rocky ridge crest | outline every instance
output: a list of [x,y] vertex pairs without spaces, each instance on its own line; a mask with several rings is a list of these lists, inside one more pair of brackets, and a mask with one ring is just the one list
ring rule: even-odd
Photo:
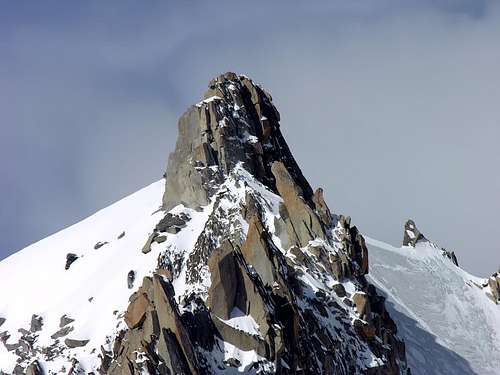
[[[158,267],[152,277],[145,277],[139,289],[132,296],[124,319],[128,327],[115,338],[112,352],[104,352],[101,373],[114,374],[205,374],[238,372],[268,374],[408,374],[404,344],[397,336],[397,327],[384,307],[384,299],[365,278],[368,268],[368,252],[362,236],[348,217],[332,215],[320,189],[313,191],[294,159],[280,131],[279,114],[269,94],[247,77],[226,73],[211,81],[204,100],[189,109],[179,120],[179,135],[175,150],[169,157],[163,201],[166,219],[159,223],[145,245],[146,252],[155,241],[165,249],[158,258]],[[193,246],[185,249],[169,239],[187,232],[197,233]]]
[[[413,220],[409,219],[405,224],[404,228],[403,241],[402,246],[416,247],[419,242],[421,242],[429,244],[434,247],[439,248],[425,237],[420,231]],[[451,261],[457,266],[459,266],[457,257],[453,251],[449,251],[444,248],[440,248],[442,255],[446,257]]]

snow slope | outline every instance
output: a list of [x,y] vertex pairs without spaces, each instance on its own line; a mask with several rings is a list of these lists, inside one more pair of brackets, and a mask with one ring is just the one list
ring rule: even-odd
[[[158,211],[164,188],[164,181],[158,181],[80,222],[32,245],[0,262],[0,318],[7,319],[0,328],[0,332],[7,331],[12,335],[6,343],[15,343],[21,335],[17,328],[22,327],[29,330],[32,313],[43,317],[43,326],[37,341],[37,345],[50,345],[53,340],[49,337],[59,330],[60,317],[65,314],[75,320],[72,324],[74,329],[67,338],[90,341],[84,348],[64,349],[77,357],[86,368],[96,368],[96,355],[89,354],[95,349],[99,350],[101,344],[117,330],[118,313],[126,310],[131,292],[127,285],[127,274],[132,270],[136,272],[135,284],[142,282],[142,277],[155,268],[158,251],[154,247],[149,254],[142,254],[141,249],[148,234],[164,214]],[[12,373],[16,357],[0,343],[0,369],[7,373]],[[66,253],[75,253],[80,257],[65,271]],[[59,371],[64,364],[64,360],[55,360],[45,370]],[[98,249],[94,249],[96,242],[110,242]],[[124,237],[117,239],[123,231]]]
[[[101,363],[99,356],[102,344],[105,351],[111,352],[114,339],[118,332],[126,327],[123,317],[129,303],[129,297],[142,282],[142,277],[152,275],[159,259],[168,254],[171,259],[183,259],[180,275],[173,283],[177,299],[181,299],[193,290],[206,295],[209,285],[205,283],[210,279],[206,265],[200,269],[201,283],[186,283],[186,261],[216,204],[214,198],[206,207],[197,211],[178,205],[169,212],[176,213],[182,212],[190,217],[185,228],[176,234],[169,234],[163,243],[153,243],[149,253],[144,254],[141,250],[152,229],[164,217],[164,211],[158,211],[164,189],[164,181],[158,181],[80,222],[32,245],[0,262],[0,318],[6,319],[0,327],[0,338],[5,331],[10,335],[0,347],[0,373],[13,374],[18,358],[13,350],[5,347],[16,345],[27,331],[34,339],[35,352],[29,352],[29,358],[21,363],[24,368],[36,357],[46,374],[72,373],[72,358],[78,358],[77,373],[96,373]],[[243,169],[237,167],[215,195],[223,197],[217,201],[218,220],[227,224],[227,230],[245,237],[249,225],[239,216],[231,219],[234,208],[242,205],[249,190],[257,193],[263,207],[266,226],[274,233],[274,223],[279,214],[280,197],[268,190]],[[330,277],[304,268],[302,279],[313,294],[319,289],[328,291],[346,311],[345,319],[349,321],[356,318],[355,308],[331,293],[331,285],[338,283]],[[240,362],[239,371],[248,371],[254,363],[265,361],[254,351],[243,351],[226,342],[221,342],[224,358],[237,358]],[[231,327],[262,337],[259,326],[253,317],[234,309],[229,320],[222,321]],[[364,342],[350,342],[357,354],[358,367],[363,368],[378,365],[378,360]],[[58,339],[50,337],[61,329],[60,320],[64,315],[74,320],[70,324],[72,331]],[[33,313],[43,318],[42,330],[29,333]],[[69,348],[63,343],[68,339],[89,341],[84,347]],[[80,257],[65,270],[67,253],[74,253]],[[135,282],[132,288],[128,288],[128,273],[135,271]],[[347,280],[344,284],[349,293],[354,293],[357,287]],[[340,323],[334,320],[324,323],[333,331]],[[55,351],[54,359],[47,360],[46,348]],[[281,251],[285,252],[278,237],[273,235]],[[95,244],[108,242],[96,250]],[[327,243],[320,244],[335,252]],[[312,241],[311,245],[319,245]]]
[[480,287],[484,280],[471,275],[455,265],[447,258],[431,242],[419,242],[416,247],[406,247],[396,248],[382,242],[365,237],[369,250],[369,258],[370,264],[369,279],[388,296],[387,306],[391,315],[398,325],[398,333],[405,339],[408,362],[413,374],[429,375],[438,374],[466,374],[496,375],[500,374],[500,307],[492,302]]
[[[158,257],[166,248],[175,246],[179,253],[193,247],[193,243],[207,219],[210,206],[205,210],[198,212],[179,206],[175,210],[181,210],[191,217],[187,227],[175,235],[170,235],[164,244],[153,244],[152,251],[147,254],[141,252],[145,239],[165,213],[158,211],[164,188],[164,181],[159,181],[66,229],[32,245],[0,262],[0,317],[7,320],[0,326],[0,332],[8,331],[10,335],[7,344],[16,343],[21,335],[19,326],[29,330],[32,314],[43,317],[43,325],[36,342],[40,347],[54,345],[54,341],[50,336],[59,330],[60,317],[65,315],[75,320],[67,338],[90,341],[85,347],[69,349],[63,345],[58,346],[63,352],[54,361],[42,362],[45,372],[60,373],[61,369],[71,367],[70,358],[77,357],[82,368],[95,371],[100,363],[97,354],[101,345],[107,342],[109,351],[115,333],[124,327],[123,314],[127,307],[130,294],[156,267]],[[455,265],[430,243],[419,243],[416,248],[407,247],[397,248],[370,238],[365,238],[369,249],[370,270],[369,279],[388,297],[387,306],[398,327],[400,335],[405,339],[409,363],[413,374],[500,374],[500,307],[493,303],[479,286],[484,280],[471,275]],[[235,310],[227,324],[255,334],[259,334],[259,327],[252,318]],[[17,357],[0,343],[0,371],[11,374]],[[255,362],[255,353],[238,352],[243,364]],[[66,254],[72,252],[80,257],[65,271]],[[134,287],[130,290],[127,285],[127,274],[132,270],[136,274]],[[267,191],[251,186],[262,194],[271,205],[275,200]],[[272,206],[267,211],[269,228],[273,229]],[[177,294],[183,294],[186,285],[178,282],[175,289]],[[245,189],[234,189],[234,193],[243,199]],[[98,249],[93,249],[97,242],[109,242]],[[227,351],[238,351],[227,343]],[[123,231],[125,236],[118,238]]]

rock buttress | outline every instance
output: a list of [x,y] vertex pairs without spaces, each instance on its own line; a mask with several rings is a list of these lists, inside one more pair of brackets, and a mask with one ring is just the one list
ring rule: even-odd
[[[364,277],[368,272],[368,252],[363,237],[348,217],[331,214],[321,189],[313,191],[294,159],[280,131],[279,114],[272,102],[271,96],[246,77],[227,72],[211,81],[204,100],[187,111],[179,120],[179,135],[175,150],[169,157],[163,206],[166,216],[155,228],[147,247],[158,246],[162,247],[157,268],[131,297],[125,317],[127,327],[116,336],[112,352],[105,353],[101,373],[118,374],[218,374],[239,372],[265,374],[410,374],[406,364],[404,343],[397,337],[397,328],[385,308],[384,299]],[[196,236],[188,248],[178,239]]]

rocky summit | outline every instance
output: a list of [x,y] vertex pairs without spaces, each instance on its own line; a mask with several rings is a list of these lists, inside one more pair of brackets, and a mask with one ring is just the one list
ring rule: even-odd
[[169,157],[163,201],[165,215],[146,242],[147,249],[162,236],[191,231],[200,215],[191,246],[186,248],[173,241],[165,241],[153,274],[144,278],[139,288],[132,296],[124,318],[128,328],[119,332],[101,371],[108,374],[141,373],[182,374],[249,373],[270,374],[408,374],[404,344],[397,336],[396,326],[384,307],[384,299],[365,278],[368,268],[368,252],[363,238],[348,217],[332,215],[320,189],[314,192],[295,161],[280,131],[280,116],[269,94],[247,77],[228,73],[211,80],[204,100],[188,109],[179,121],[179,134],[175,150]]
[[[500,331],[500,280],[497,273],[487,280],[473,277],[462,271],[454,253],[433,245],[410,220],[405,224],[403,246],[399,249],[363,236],[348,216],[338,214],[327,205],[322,188],[313,189],[298,166],[282,134],[279,114],[269,93],[247,77],[228,72],[212,80],[202,101],[189,108],[179,119],[176,149],[170,154],[164,180],[155,183],[72,226],[30,246],[0,262],[3,286],[0,290],[0,374],[114,374],[282,374],[395,375],[451,373],[476,374],[473,369],[494,370],[498,356],[488,347],[471,350],[477,338],[450,334],[461,324],[489,337],[493,347]],[[455,345],[458,336],[467,337],[464,345]],[[436,334],[446,350],[437,345]],[[417,288],[428,288],[421,296]]]

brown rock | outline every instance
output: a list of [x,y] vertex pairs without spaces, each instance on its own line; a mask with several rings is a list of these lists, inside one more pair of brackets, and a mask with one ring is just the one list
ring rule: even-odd
[[41,330],[43,325],[43,319],[41,316],[34,314],[33,314],[31,319],[30,330],[32,332],[36,332]]
[[215,316],[213,322],[216,328],[224,341],[228,342],[233,345],[242,350],[246,351],[255,350],[257,354],[263,357],[269,357],[269,349],[265,341],[257,336],[248,333],[234,328],[228,325]]
[[162,235],[155,237],[154,241],[159,244],[165,242],[167,238],[166,236]]
[[59,327],[61,328],[75,321],[71,318],[66,315],[63,315],[62,317],[61,315]]
[[332,215],[324,199],[323,193],[323,189],[322,188],[318,188],[314,193],[312,198],[315,205],[320,218],[325,226],[329,227],[332,223]]
[[366,340],[371,340],[375,338],[376,336],[376,328],[372,325],[362,321],[358,319],[355,319],[353,323],[354,328],[357,334]]
[[344,297],[347,295],[346,292],[345,287],[341,284],[334,284],[332,288],[338,297]]
[[349,229],[349,233],[351,240],[351,245],[352,253],[351,255],[357,263],[359,268],[358,273],[361,275],[366,275],[369,270],[368,250],[364,238],[358,230],[356,226],[354,226]]
[[353,294],[352,299],[356,307],[356,309],[361,318],[366,321],[369,321],[371,318],[370,302],[367,294],[362,292],[357,292]]
[[149,303],[146,293],[138,293],[136,298],[130,303],[124,316],[124,320],[128,327],[132,329],[136,328],[142,324],[145,318],[147,310]]
[[151,251],[151,247],[152,243],[158,235],[158,233],[154,232],[151,234],[150,234],[145,244],[142,249],[142,252],[145,254],[149,253]]
[[30,364],[27,368],[26,371],[26,375],[44,375],[43,369],[42,368],[37,360],[36,360]]
[[[179,312],[174,297],[174,291],[171,284],[158,275],[154,275],[153,280],[153,286],[154,302],[160,326],[163,330],[167,330],[165,338],[173,345],[178,345],[189,366],[190,371],[194,375],[199,374],[197,361],[191,341],[188,333],[181,321]],[[171,352],[167,351],[167,355]]]
[[492,277],[491,276],[488,280],[488,285],[490,288],[492,296],[492,300],[496,303],[500,298],[500,283],[498,282],[498,278]]
[[271,169],[276,181],[276,187],[280,195],[284,201],[284,207],[291,225],[289,236],[291,238],[296,238],[297,244],[301,247],[306,246],[310,240],[318,237],[322,238],[326,238],[320,221],[317,215],[308,205],[304,200],[303,196],[303,192],[299,185],[296,184],[284,164],[280,161],[276,161],[272,165]]
[[55,339],[66,336],[71,332],[74,330],[73,326],[70,326],[68,325],[63,327],[53,334],[51,336],[52,339]]
[[209,291],[208,299],[207,303],[211,311],[217,316],[223,319],[229,319],[231,311],[235,305],[236,294],[237,290],[237,284],[236,265],[233,253],[233,247],[229,241],[225,241],[219,248],[214,251],[209,259],[208,264],[211,276],[211,285]]
[[336,254],[332,254],[329,256],[330,268],[333,274],[337,280],[341,280],[343,278],[341,257],[338,254],[334,253]]
[[275,268],[270,258],[272,254],[267,242],[263,237],[265,234],[265,230],[260,220],[257,215],[254,215],[250,221],[246,240],[241,249],[242,254],[247,264],[251,265],[260,277],[264,285],[272,286],[275,281],[276,281]]
[[64,342],[67,347],[71,348],[82,347],[86,345],[89,341],[90,340],[79,340],[66,338]]

